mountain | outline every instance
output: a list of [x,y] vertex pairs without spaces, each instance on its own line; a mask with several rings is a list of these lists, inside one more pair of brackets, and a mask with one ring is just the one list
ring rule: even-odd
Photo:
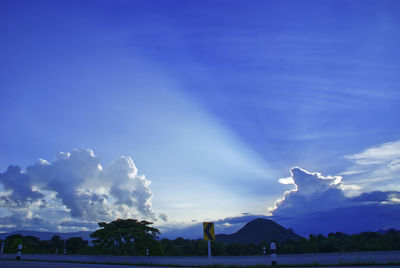
[[41,240],[50,240],[54,235],[58,235],[59,236],[63,239],[65,240],[72,237],[81,237],[81,238],[90,242],[90,237],[91,231],[84,231],[65,233],[48,232],[30,231],[25,231],[21,230],[23,231],[15,231],[7,233],[0,233],[0,239],[4,239],[8,236],[15,234],[20,234],[23,236],[34,236],[40,239]]
[[397,232],[399,231],[394,228],[384,228],[379,230],[378,229],[377,233],[383,234],[392,233],[390,232],[394,233],[392,232]]
[[230,235],[222,234],[216,235],[216,241],[220,241],[226,243],[240,243],[244,244],[266,242],[271,242],[273,241],[282,242],[286,240],[298,240],[302,237],[293,232],[292,230],[289,230],[278,224],[270,220],[266,219],[258,218],[248,223],[242,228],[235,233]]

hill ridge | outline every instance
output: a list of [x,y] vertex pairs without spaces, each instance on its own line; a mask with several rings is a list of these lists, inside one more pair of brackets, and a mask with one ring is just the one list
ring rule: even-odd
[[251,243],[270,242],[274,241],[281,242],[288,240],[298,240],[302,237],[293,232],[293,231],[282,226],[278,224],[271,220],[262,218],[257,218],[247,223],[240,229],[236,232],[232,234],[220,234],[216,235],[216,241],[220,241],[226,243],[240,243],[247,244]]

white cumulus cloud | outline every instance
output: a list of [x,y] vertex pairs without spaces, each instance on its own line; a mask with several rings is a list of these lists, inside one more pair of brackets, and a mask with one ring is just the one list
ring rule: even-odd
[[312,173],[298,167],[296,167],[291,169],[291,177],[283,180],[281,178],[280,182],[286,184],[292,182],[294,189],[289,191],[286,191],[282,199],[277,201],[275,205],[275,209],[273,211],[273,215],[293,215],[334,208],[341,205],[346,199],[342,191],[342,182],[341,184],[342,177],[338,176],[324,176],[316,171]]
[[[156,220],[152,207],[152,193],[150,187],[150,182],[144,175],[140,175],[131,157],[120,157],[107,166],[103,168],[98,157],[89,149],[76,149],[69,153],[59,153],[53,163],[43,159],[38,160],[36,164],[27,167],[25,173],[19,166],[10,166],[4,173],[0,173],[0,184],[4,190],[0,194],[0,206],[7,210],[12,215],[22,215],[19,211],[23,210],[33,212],[37,219],[39,214],[49,218],[49,214],[55,216],[52,220],[61,223],[68,218],[86,222],[109,221],[118,218],[139,218],[151,220]],[[166,214],[161,218],[166,219]]]
[[0,206],[14,207],[16,208],[20,207],[24,207],[35,202],[39,201],[44,203],[44,195],[39,192],[32,189],[32,184],[30,176],[26,174],[22,173],[20,166],[14,166],[10,165],[5,173],[0,173],[0,182],[3,186],[5,192],[0,193]]

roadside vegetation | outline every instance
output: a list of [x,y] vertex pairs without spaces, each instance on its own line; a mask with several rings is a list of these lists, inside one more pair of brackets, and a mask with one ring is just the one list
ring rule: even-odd
[[[178,238],[173,240],[157,238],[161,231],[151,226],[151,222],[129,219],[125,220],[119,219],[110,223],[102,222],[98,224],[100,228],[91,234],[92,244],[80,237],[74,237],[64,240],[56,235],[50,240],[41,240],[33,236],[24,236],[17,234],[6,237],[5,240],[0,240],[0,244],[4,242],[4,253],[16,253],[18,244],[23,244],[23,253],[57,254],[64,254],[64,248],[67,254],[91,254],[143,256],[147,255],[154,256],[207,256],[207,243],[201,239],[193,240]],[[332,233],[326,236],[320,234],[316,235],[310,235],[308,239],[302,238],[296,241],[290,240],[277,244],[277,254],[308,253],[349,252],[360,251],[400,250],[400,231],[391,230],[385,233],[368,232],[352,235],[347,235],[343,233]],[[269,254],[268,247],[271,241],[254,244],[226,243],[215,241],[212,244],[212,256],[263,255],[263,247],[266,247],[266,254]]]

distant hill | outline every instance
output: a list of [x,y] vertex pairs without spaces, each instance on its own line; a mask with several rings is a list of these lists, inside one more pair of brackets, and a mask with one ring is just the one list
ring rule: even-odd
[[235,233],[230,235],[222,234],[216,235],[216,241],[220,241],[226,243],[243,243],[241,244],[257,243],[264,242],[262,241],[270,242],[274,241],[281,242],[288,240],[293,240],[297,241],[302,237],[278,224],[270,220],[266,219],[258,218],[248,223],[242,228]]
[[81,237],[81,238],[90,242],[90,237],[91,231],[84,231],[65,233],[48,232],[30,231],[26,231],[20,230],[22,231],[15,231],[7,233],[0,233],[0,239],[4,239],[8,236],[15,234],[20,234],[24,236],[34,236],[40,239],[41,240],[50,240],[54,235],[58,235],[59,236],[63,239],[65,240],[71,237]]
[[392,232],[397,232],[399,231],[393,228],[383,228],[385,229],[381,229],[377,231],[377,233],[384,234],[386,234]]

